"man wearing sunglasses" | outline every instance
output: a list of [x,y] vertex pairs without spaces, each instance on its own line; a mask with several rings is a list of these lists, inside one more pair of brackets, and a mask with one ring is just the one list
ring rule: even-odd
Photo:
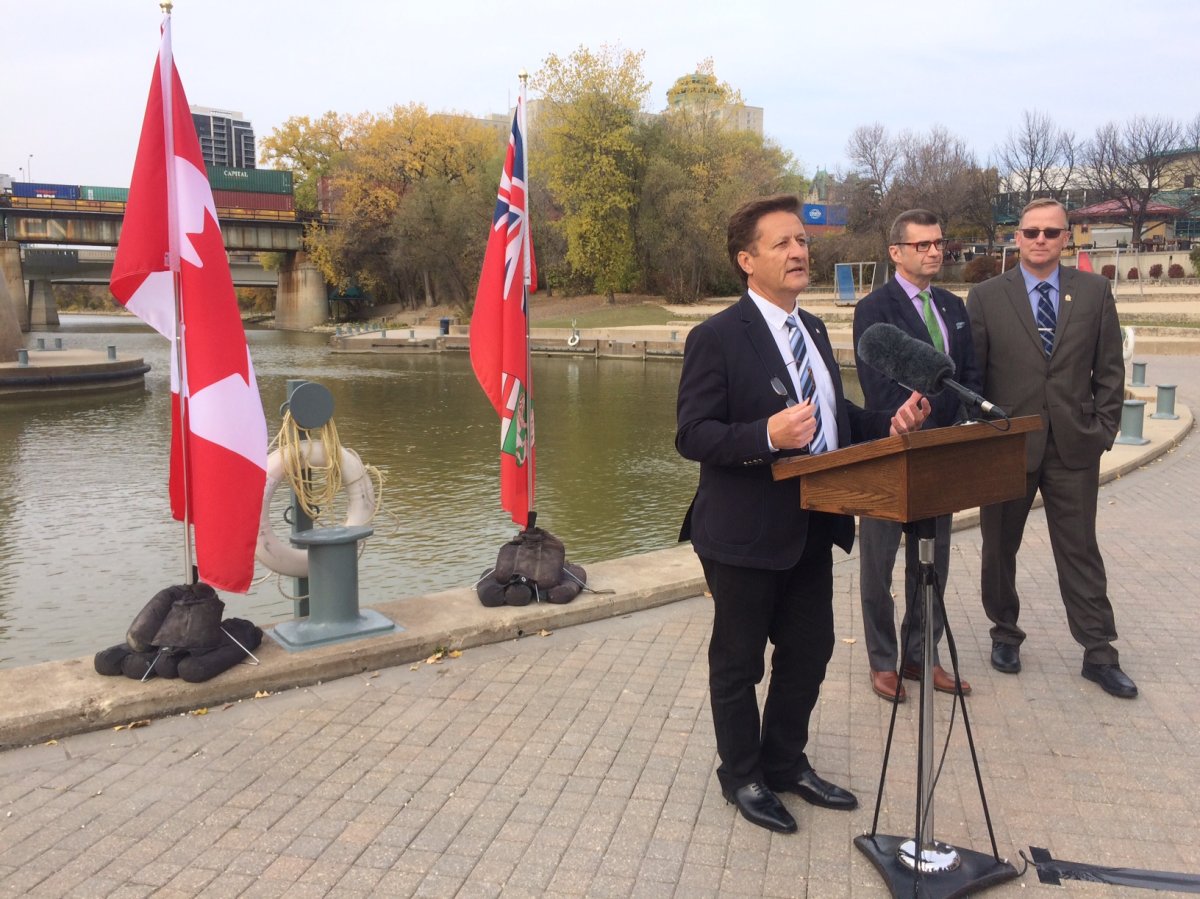
[[1020,647],[1027,634],[1018,626],[1020,604],[1016,582],[1016,557],[1035,492],[1041,491],[1059,586],[1071,633],[1084,650],[1082,675],[1116,697],[1135,698],[1138,688],[1119,666],[1113,610],[1108,595],[1105,569],[1096,538],[1096,514],[1101,454],[1112,446],[1118,429],[1124,394],[1122,344],[1114,298],[1106,278],[1059,264],[1069,237],[1066,209],[1055,200],[1037,199],[1024,208],[1016,236],[1021,265],[971,289],[967,301],[984,395],[1014,416],[1040,414],[1045,429],[1027,434],[1027,480],[1025,497],[981,509],[982,553],[981,593],[984,609],[992,623],[992,666],[1011,675],[1021,671]]
[[[911,209],[896,217],[889,234],[889,254],[896,274],[887,284],[860,300],[855,306],[853,330],[855,348],[866,329],[880,321],[888,324],[950,356],[955,366],[955,379],[975,392],[981,389],[967,313],[961,298],[930,283],[942,267],[945,242],[937,217],[925,209]],[[923,666],[923,629],[918,591],[918,541],[913,537],[906,538],[905,591],[906,604],[900,632],[905,644],[899,658],[891,578],[903,527],[898,523],[863,517],[859,524],[860,596],[872,689],[885,700],[904,702],[906,694],[900,678],[920,679]],[[894,411],[906,401],[910,391],[865,363],[856,353],[856,365],[867,409]],[[929,398],[932,409],[924,427],[946,427],[963,418],[960,399],[948,390]],[[937,646],[945,629],[939,605],[934,609],[932,658],[933,689],[946,693],[955,694],[955,678],[941,666]],[[945,585],[949,569],[951,514],[936,517],[934,565],[939,585]],[[960,681],[963,694],[971,692],[970,684]]]

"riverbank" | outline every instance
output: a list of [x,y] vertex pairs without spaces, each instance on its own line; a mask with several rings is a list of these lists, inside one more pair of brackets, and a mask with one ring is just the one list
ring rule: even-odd
[[[531,351],[536,354],[605,358],[680,358],[690,328],[736,301],[737,297],[717,298],[694,304],[671,304],[650,296],[622,295],[615,306],[606,305],[603,297],[530,297]],[[1122,326],[1135,329],[1134,352],[1146,355],[1200,355],[1200,292],[1195,284],[1144,284],[1136,288],[1123,283],[1116,302]],[[435,308],[412,314],[399,326],[385,318],[368,324],[336,326],[330,337],[330,346],[335,352],[420,353],[469,350],[469,326]],[[854,304],[837,300],[833,291],[811,290],[802,295],[803,307],[823,319],[840,363],[851,367],[854,363],[852,332]],[[965,297],[971,285],[951,285],[946,287]],[[448,333],[443,333],[443,319],[448,319]],[[645,322],[648,317],[662,321]]]
[[[94,673],[91,656],[0,671],[0,694],[10,698],[0,709],[0,749],[140,720],[190,711],[378,669],[423,662],[438,652],[527,639],[568,626],[624,615],[698,595],[704,590],[702,573],[690,546],[683,546],[587,565],[589,586],[612,593],[583,593],[568,605],[534,604],[523,607],[483,608],[472,588],[459,588],[369,605],[400,627],[392,634],[289,653],[268,637],[256,653],[261,665],[240,665],[207,682],[195,684],[159,679],[142,683],[121,677],[105,678]],[[1177,446],[1194,425],[1190,408],[1176,403],[1177,419],[1154,419],[1153,387],[1129,388],[1130,395],[1148,399],[1143,426],[1144,445],[1118,444],[1102,458],[1102,484],[1127,475]],[[956,515],[956,529],[971,528],[978,522],[976,509]]]

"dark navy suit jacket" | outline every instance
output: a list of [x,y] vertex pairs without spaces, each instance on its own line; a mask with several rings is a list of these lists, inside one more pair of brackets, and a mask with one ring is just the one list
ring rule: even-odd
[[[911,391],[866,364],[857,353],[858,342],[867,328],[880,321],[891,324],[913,337],[931,345],[932,341],[923,319],[897,280],[893,278],[884,285],[859,301],[855,308],[853,330],[856,365],[867,408],[893,412],[909,398]],[[963,300],[946,290],[931,286],[931,297],[946,327],[948,342],[945,352],[955,364],[954,380],[977,393],[982,390],[981,377],[977,364],[970,322]],[[950,426],[961,418],[961,402],[955,392],[944,390],[930,398],[931,412],[923,427],[928,428]]]
[[[799,479],[773,480],[770,465],[783,455],[769,451],[766,419],[783,409],[786,401],[772,390],[771,377],[777,377],[794,393],[792,381],[779,348],[759,310],[747,293],[735,304],[693,328],[687,339],[678,395],[676,447],[684,457],[701,463],[699,487],[684,520],[679,540],[691,540],[698,555],[727,564],[783,571],[797,564],[804,549],[809,513],[801,509]],[[835,391],[838,441],[842,447],[861,440],[887,436],[892,413],[868,413],[845,399],[836,361],[823,322],[801,308],[798,313],[829,370]],[[833,515],[833,542],[849,552],[854,540],[853,517]]]

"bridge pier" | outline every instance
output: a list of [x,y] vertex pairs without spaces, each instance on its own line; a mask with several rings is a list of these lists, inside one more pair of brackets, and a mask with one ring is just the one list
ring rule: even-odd
[[18,351],[24,347],[24,339],[9,292],[7,281],[4,277],[0,276],[0,363],[16,361],[18,357]]
[[31,328],[57,327],[60,323],[58,312],[52,289],[52,283],[48,280],[33,280],[31,284],[31,297],[29,309],[29,324]]
[[16,318],[20,332],[30,331],[29,314],[26,290],[22,272],[19,242],[13,241],[0,241],[0,278],[6,283],[7,291],[0,292],[0,296],[6,296]]
[[288,254],[279,274],[276,299],[275,326],[277,330],[307,330],[328,320],[328,298],[326,285],[323,276],[317,266],[301,251]]

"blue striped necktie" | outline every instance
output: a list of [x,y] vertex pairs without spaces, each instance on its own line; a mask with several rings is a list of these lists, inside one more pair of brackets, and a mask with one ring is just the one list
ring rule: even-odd
[[816,430],[807,450],[813,454],[824,452],[827,446],[823,433],[820,404],[815,395],[815,383],[811,366],[808,361],[805,339],[795,315],[788,315],[786,322],[789,332],[789,340],[796,362],[802,400],[812,400],[816,425]]
[[1054,346],[1056,323],[1056,315],[1050,296],[1052,286],[1047,282],[1040,282],[1035,288],[1040,295],[1037,308],[1037,325],[1046,356],[1050,355]]

